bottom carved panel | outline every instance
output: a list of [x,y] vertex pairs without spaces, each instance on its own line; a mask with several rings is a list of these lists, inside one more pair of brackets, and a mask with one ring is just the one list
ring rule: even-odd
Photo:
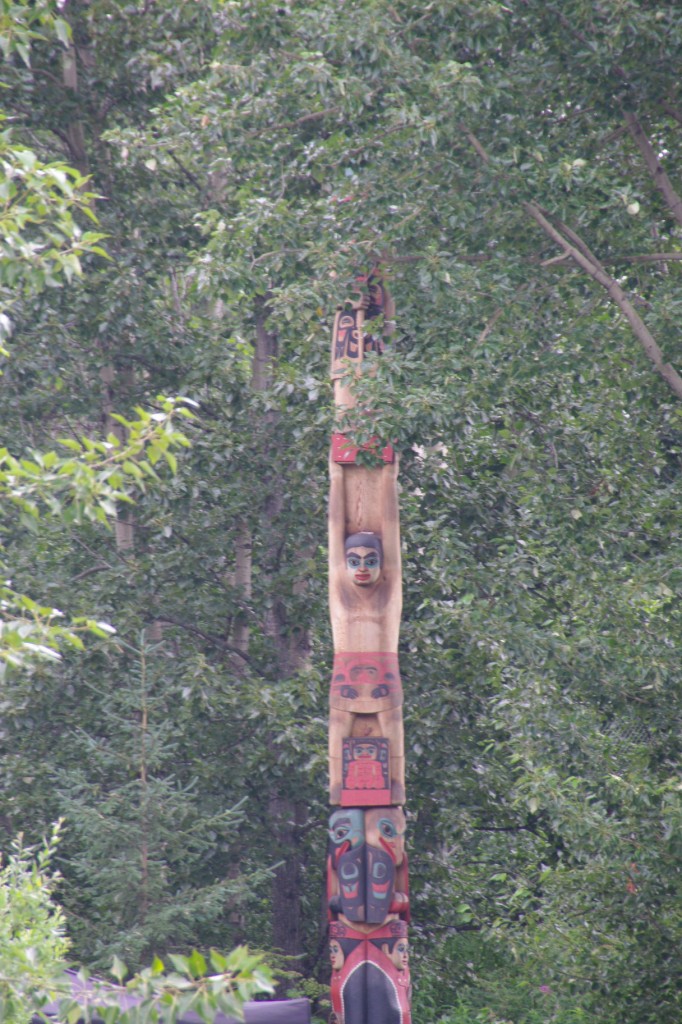
[[358,930],[341,920],[330,923],[330,938],[329,951],[332,970],[331,989],[332,1011],[329,1024],[411,1024],[411,989],[409,965],[409,954],[406,922],[396,919],[385,922],[382,926],[367,932]]

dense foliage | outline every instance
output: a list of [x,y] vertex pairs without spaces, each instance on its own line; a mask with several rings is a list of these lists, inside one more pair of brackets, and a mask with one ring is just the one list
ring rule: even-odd
[[63,914],[53,895],[60,879],[51,866],[59,841],[60,823],[55,824],[50,838],[38,848],[27,848],[19,836],[0,869],[0,1017],[4,1024],[23,1024],[34,1015],[53,1019],[56,1005],[59,1020],[77,1021],[94,1017],[112,1024],[142,1024],[176,1020],[179,1014],[198,1013],[202,1020],[213,1021],[217,1011],[242,1020],[244,1003],[255,995],[273,992],[271,974],[261,961],[261,957],[240,946],[227,956],[211,949],[207,959],[196,949],[189,955],[171,955],[169,971],[157,956],[150,965],[129,979],[126,965],[116,956],[110,967],[116,983],[90,977],[88,969],[64,970],[69,946]]
[[[358,270],[381,258],[398,304],[396,343],[362,385],[378,429],[401,450],[405,607],[400,660],[405,679],[416,1020],[674,1024],[680,1016],[682,802],[680,783],[680,507],[682,424],[679,329],[682,18],[675,3],[432,1],[160,0],[43,2],[34,8],[58,20],[7,51],[4,97],[14,158],[4,162],[4,216],[16,231],[0,254],[0,284],[14,328],[0,395],[5,492],[18,491],[2,513],[12,593],[78,622],[111,624],[116,629],[54,659],[11,661],[2,690],[0,821],[7,841],[20,830],[36,839],[64,815],[60,895],[75,956],[94,967],[243,941],[292,954],[310,992],[326,971],[321,901],[325,808],[326,678],[331,659],[324,578],[326,457],[332,403],[327,371],[330,318]],[[41,476],[40,453],[86,437],[124,451],[140,432],[159,394],[187,396],[197,417],[182,424],[190,449],[142,437],[171,472],[146,473],[140,453],[120,460],[120,493],[105,495],[104,522],[71,513],[74,499],[40,491],[31,512],[14,470]],[[4,0],[1,27],[9,35],[18,6]]]

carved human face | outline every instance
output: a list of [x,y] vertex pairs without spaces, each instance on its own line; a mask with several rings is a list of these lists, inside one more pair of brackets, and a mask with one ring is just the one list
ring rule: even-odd
[[366,742],[356,742],[354,749],[354,755],[356,760],[371,761],[377,760],[378,750],[376,743]]
[[329,944],[329,955],[332,969],[336,971],[341,970],[345,960],[345,956],[338,941],[334,939],[332,939]]
[[348,549],[346,553],[346,566],[353,583],[359,586],[370,586],[378,581],[381,569],[381,560],[378,552],[371,547],[355,546]]
[[409,964],[409,948],[407,939],[400,938],[395,944],[390,957],[395,967],[400,971],[408,970]]

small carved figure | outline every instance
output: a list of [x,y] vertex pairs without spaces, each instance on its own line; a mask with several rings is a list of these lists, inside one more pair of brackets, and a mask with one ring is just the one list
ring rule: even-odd
[[[332,359],[334,369],[343,359],[357,360],[360,355],[361,346],[363,342],[362,327],[364,320],[364,311],[362,301],[344,306],[338,310],[334,326]],[[343,369],[342,365],[335,373],[340,373]]]
[[340,971],[343,966],[345,959],[345,955],[337,939],[332,939],[329,944],[329,951],[331,967],[335,971]]
[[385,805],[390,803],[389,745],[388,740],[382,737],[361,738],[349,737],[342,740],[343,772],[343,788],[340,801],[342,806],[360,806]]

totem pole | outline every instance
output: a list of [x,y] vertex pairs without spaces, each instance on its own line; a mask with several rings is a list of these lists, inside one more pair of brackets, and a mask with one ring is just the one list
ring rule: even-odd
[[[405,783],[401,680],[397,658],[402,599],[401,558],[397,484],[398,458],[390,445],[375,444],[375,465],[358,465],[358,449],[341,429],[333,433],[330,461],[329,527],[329,598],[334,648],[334,661],[330,688],[329,761],[331,815],[327,864],[327,890],[330,926],[331,992],[332,1012],[329,1024],[411,1024],[407,926],[409,919],[409,895],[404,816]],[[372,414],[357,408],[352,386],[367,351],[381,351],[392,322],[393,302],[377,267],[366,280],[367,294],[337,311],[332,338],[332,374],[338,425],[346,428],[353,418]],[[383,317],[381,335],[375,336],[365,330]]]

